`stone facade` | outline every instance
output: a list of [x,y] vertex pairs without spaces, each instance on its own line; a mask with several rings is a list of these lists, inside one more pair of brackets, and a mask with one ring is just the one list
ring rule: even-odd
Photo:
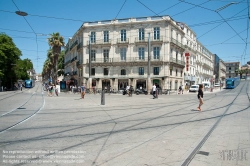
[[[125,88],[128,85],[132,85],[136,88],[143,87],[141,88],[150,89],[154,83],[161,89],[166,89],[177,90],[179,86],[184,84],[184,75],[194,77],[196,82],[197,71],[196,67],[198,66],[196,62],[197,58],[202,61],[201,66],[198,70],[202,74],[212,75],[210,71],[213,63],[210,63],[212,58],[208,57],[204,58],[205,54],[210,52],[204,52],[204,48],[198,49],[201,44],[197,44],[195,35],[189,33],[188,27],[182,23],[176,22],[168,16],[159,16],[155,17],[145,17],[124,19],[89,22],[84,23],[71,39],[69,39],[65,52],[65,77],[69,84],[77,84],[86,83],[88,88],[96,87],[97,88],[111,88],[117,90]],[[190,53],[191,57],[187,60],[184,53]],[[91,67],[91,76],[89,69]]]
[[240,62],[225,62],[226,68],[226,78],[231,78],[239,76],[238,75],[238,73],[236,71],[240,69]]

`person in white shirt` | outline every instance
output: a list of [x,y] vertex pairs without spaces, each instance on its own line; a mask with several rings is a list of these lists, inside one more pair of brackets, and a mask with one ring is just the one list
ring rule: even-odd
[[127,94],[129,94],[129,91],[130,87],[131,86],[127,85],[126,90]]
[[157,98],[156,97],[155,94],[156,96],[156,85],[154,84],[152,88],[153,99]]

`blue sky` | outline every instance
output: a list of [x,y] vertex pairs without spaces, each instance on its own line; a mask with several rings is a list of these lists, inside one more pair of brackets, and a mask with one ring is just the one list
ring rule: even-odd
[[[31,59],[38,74],[42,71],[43,64],[46,58],[49,47],[47,41],[48,35],[54,32],[59,32],[65,39],[66,43],[69,37],[73,36],[83,23],[87,21],[110,20],[117,18],[123,18],[140,17],[160,15],[168,15],[177,21],[186,23],[195,33],[198,39],[208,50],[217,55],[226,62],[231,61],[239,61],[243,64],[250,60],[249,33],[249,7],[250,3],[249,0],[237,0],[233,1],[227,0],[0,0],[0,32],[4,33],[12,37],[16,45],[22,52],[22,59],[27,58]],[[19,10],[27,12],[29,15],[24,18],[14,13]],[[231,3],[232,2],[238,2],[227,7],[217,13],[216,10]]]

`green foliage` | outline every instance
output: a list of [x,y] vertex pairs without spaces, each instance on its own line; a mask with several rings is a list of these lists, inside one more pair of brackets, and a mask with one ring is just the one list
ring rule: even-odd
[[52,49],[48,50],[47,57],[43,67],[42,75],[44,79],[48,79],[49,77],[53,77],[53,80],[57,80],[57,75],[62,74],[64,73],[62,69],[64,69],[64,52],[65,51],[61,52],[61,47],[63,47],[65,43],[64,42],[64,38],[57,32],[58,33],[54,33],[50,34],[50,38],[48,38],[48,43],[51,48]]
[[18,79],[24,80],[29,79],[29,75],[28,75],[27,71],[33,69],[33,65],[30,59],[25,59],[23,60],[18,60],[17,64],[15,68],[15,72],[17,76]]
[[17,62],[20,58],[21,54],[21,52],[16,46],[13,41],[11,37],[7,36],[6,34],[0,33],[0,72],[1,70],[0,79],[2,80],[2,84],[3,86],[7,86],[7,88],[9,88],[11,87],[11,83],[15,83],[14,82],[17,78],[14,68],[15,67]]

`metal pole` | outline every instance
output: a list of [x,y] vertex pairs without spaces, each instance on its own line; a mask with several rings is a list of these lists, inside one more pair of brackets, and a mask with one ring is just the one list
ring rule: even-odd
[[91,76],[91,36],[89,36],[89,79]]
[[103,89],[101,93],[101,105],[105,105],[105,90]]
[[151,84],[150,73],[150,33],[148,33],[148,63],[147,78],[147,90],[150,95],[151,88]]

